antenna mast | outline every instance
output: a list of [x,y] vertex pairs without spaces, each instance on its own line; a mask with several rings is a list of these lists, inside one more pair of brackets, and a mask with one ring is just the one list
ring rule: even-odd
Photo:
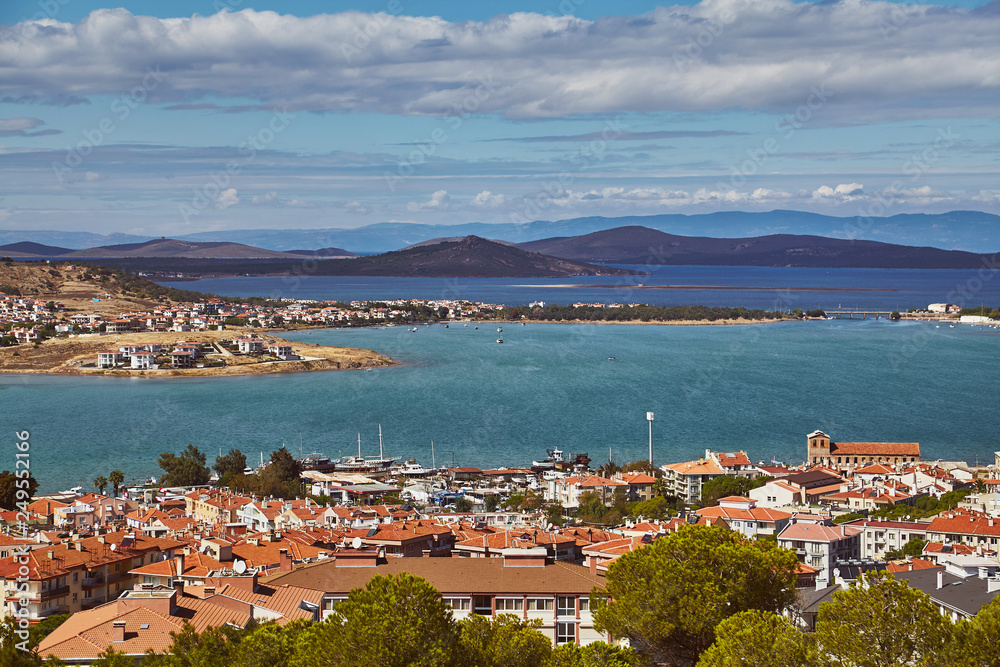
[[378,428],[379,432],[379,436],[380,454],[379,458],[381,459],[384,458],[383,448],[382,433],[381,425],[379,424]]

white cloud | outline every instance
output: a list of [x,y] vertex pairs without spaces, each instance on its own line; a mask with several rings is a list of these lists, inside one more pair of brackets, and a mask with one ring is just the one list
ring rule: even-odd
[[856,183],[851,183],[847,184],[840,184],[833,188],[825,185],[818,187],[812,194],[813,199],[824,200],[828,200],[833,199],[841,201],[847,201],[860,198],[864,193],[862,184]]
[[239,203],[238,191],[234,188],[230,188],[222,191],[214,200],[214,206],[220,210],[224,210]]
[[494,195],[491,191],[485,190],[480,192],[471,200],[470,205],[475,207],[486,208],[494,208],[503,206],[507,200],[504,194],[498,194]]
[[32,129],[42,124],[40,119],[28,117],[14,117],[16,118],[0,119],[0,132],[17,132]]
[[[854,0],[818,3],[787,0],[704,0],[693,6],[661,7],[640,17],[605,17],[594,21],[529,13],[502,14],[485,21],[448,22],[438,18],[352,12],[304,17],[249,10],[173,19],[134,16],[124,9],[98,9],[75,25],[47,19],[35,26],[0,27],[0,99],[48,99],[58,96],[112,94],[144,85],[150,100],[191,104],[203,99],[239,97],[272,107],[318,111],[349,110],[436,116],[460,109],[470,113],[504,113],[515,118],[626,111],[745,109],[816,110],[815,90],[835,102],[822,112],[855,120],[871,109],[892,107],[897,117],[943,114],[993,117],[1000,84],[1000,17],[993,4],[976,9]],[[30,41],[19,36],[38,27]]]
[[277,191],[270,191],[262,195],[256,195],[251,198],[251,203],[256,206],[263,206],[273,204],[277,198]]
[[411,212],[415,212],[427,210],[448,210],[450,207],[450,196],[446,190],[440,190],[433,193],[430,200],[426,202],[409,202],[406,209]]

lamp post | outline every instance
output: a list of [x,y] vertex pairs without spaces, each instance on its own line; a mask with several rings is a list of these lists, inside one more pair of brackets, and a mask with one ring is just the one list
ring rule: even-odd
[[649,424],[649,462],[652,467],[653,464],[652,441],[652,424],[654,420],[654,412],[646,412],[646,418]]

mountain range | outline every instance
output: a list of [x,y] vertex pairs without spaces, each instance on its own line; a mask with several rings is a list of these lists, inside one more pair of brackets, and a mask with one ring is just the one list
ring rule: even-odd
[[553,238],[517,244],[519,248],[552,256],[589,262],[632,265],[689,265],[854,268],[924,268],[947,269],[978,268],[983,265],[983,255],[961,251],[907,246],[871,241],[855,241],[814,236],[782,234],[736,239],[679,236],[640,226],[629,226],[578,236]]
[[[928,246],[950,250],[992,252],[1000,249],[1000,216],[976,211],[956,211],[932,214],[904,214],[882,217],[837,217],[798,211],[775,210],[770,212],[720,212],[694,215],[668,214],[611,218],[585,217],[556,221],[539,220],[526,223],[489,223],[473,222],[455,225],[440,225],[409,223],[379,223],[358,228],[286,229],[265,229],[201,232],[179,236],[179,240],[205,242],[232,242],[283,252],[306,248],[345,248],[361,255],[395,250],[430,239],[471,235],[520,243],[556,237],[577,236],[622,226],[642,226],[672,234],[697,237],[736,238],[786,234],[812,235],[838,239],[865,239],[912,246]],[[32,242],[75,249],[145,242],[154,237],[118,234],[102,235],[84,232],[0,230],[0,243]]]
[[0,253],[12,257],[57,257],[61,259],[81,258],[122,258],[126,257],[161,258],[263,259],[299,259],[304,256],[319,258],[343,258],[356,256],[356,254],[337,248],[323,248],[315,250],[294,250],[282,252],[231,242],[197,242],[174,239],[161,238],[141,242],[100,246],[79,250],[24,241],[0,246]]

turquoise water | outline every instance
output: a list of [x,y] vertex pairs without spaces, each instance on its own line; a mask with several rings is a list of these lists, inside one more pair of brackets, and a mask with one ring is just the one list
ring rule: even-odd
[[744,326],[506,325],[498,346],[496,326],[404,327],[299,332],[288,337],[310,342],[372,348],[401,362],[400,366],[371,370],[249,377],[158,380],[0,375],[0,421],[9,441],[0,455],[0,470],[14,466],[14,431],[31,431],[31,466],[46,492],[91,483],[95,476],[120,467],[129,479],[159,474],[157,455],[193,443],[211,456],[238,446],[253,461],[285,442],[294,452],[319,451],[333,456],[354,451],[358,431],[366,454],[378,453],[377,428],[381,422],[387,452],[431,463],[430,442],[434,441],[438,463],[490,466],[525,464],[544,455],[546,447],[589,452],[596,464],[607,459],[609,447],[617,461],[645,458],[648,445],[646,411],[654,411],[654,457],[658,463],[695,458],[707,448],[726,451],[745,448],[753,459],[803,460],[806,434],[819,427],[837,440],[920,441],[925,458],[991,460],[1000,426],[1000,370],[995,362],[1000,331],[983,327],[843,320]]

